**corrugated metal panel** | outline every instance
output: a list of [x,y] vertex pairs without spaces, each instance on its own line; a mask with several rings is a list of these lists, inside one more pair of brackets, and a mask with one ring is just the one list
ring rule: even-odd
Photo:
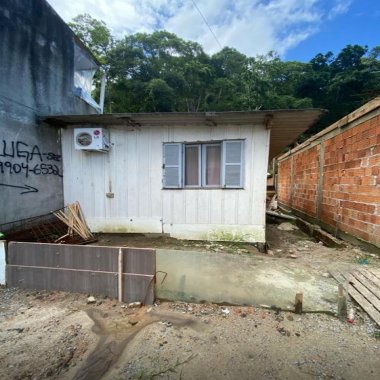
[[[43,290],[57,290],[87,293],[110,296],[114,298],[118,298],[118,258],[119,248],[112,247],[63,245],[49,244],[11,242],[8,246],[8,264],[6,268],[6,277],[8,286],[16,286],[21,288]],[[154,299],[154,279],[156,271],[156,258],[155,251],[151,249],[122,248],[123,258],[123,301],[128,302],[140,301],[146,303],[152,303]]]

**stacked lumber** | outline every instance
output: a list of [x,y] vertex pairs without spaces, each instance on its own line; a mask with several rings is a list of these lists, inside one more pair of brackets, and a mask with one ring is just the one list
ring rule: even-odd
[[58,242],[69,236],[73,236],[75,234],[79,235],[84,241],[95,239],[91,232],[86,222],[82,211],[79,202],[75,202],[66,206],[63,210],[59,210],[53,213],[56,217],[68,226],[67,234],[65,234],[55,241]]

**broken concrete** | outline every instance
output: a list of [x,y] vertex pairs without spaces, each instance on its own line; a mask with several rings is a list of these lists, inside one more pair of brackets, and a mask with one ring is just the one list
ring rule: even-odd
[[156,294],[158,298],[169,300],[179,300],[187,302],[212,302],[222,304],[246,305],[274,307],[293,311],[295,295],[300,291],[304,293],[303,310],[311,311],[336,312],[337,299],[337,286],[333,279],[324,277],[316,270],[299,267],[294,260],[245,255],[217,254],[206,252],[184,251],[157,249],[157,268],[158,272]]

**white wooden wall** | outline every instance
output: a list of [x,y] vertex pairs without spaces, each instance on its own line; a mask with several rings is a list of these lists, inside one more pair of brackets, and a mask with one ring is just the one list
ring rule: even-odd
[[[62,142],[65,204],[79,200],[90,228],[95,232],[121,232],[168,233],[174,237],[187,239],[240,240],[259,242],[265,242],[265,204],[269,133],[264,126],[171,127],[143,127],[139,130],[129,130],[124,126],[108,128],[112,147],[108,153],[86,152],[75,150],[73,140],[73,128],[62,129]],[[167,142],[203,142],[228,139],[245,139],[244,189],[212,189],[206,190],[188,189],[162,190],[162,143]],[[106,193],[114,192],[114,198],[107,198]]]

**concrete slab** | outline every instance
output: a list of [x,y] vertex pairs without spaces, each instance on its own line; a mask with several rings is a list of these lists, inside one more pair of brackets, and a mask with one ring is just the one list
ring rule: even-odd
[[253,255],[239,255],[191,251],[156,249],[157,270],[167,273],[166,277],[160,271],[157,276],[156,298],[174,301],[224,303],[238,305],[251,305],[255,306],[264,305],[293,310],[295,295],[298,291],[303,291],[303,310],[308,311],[335,311],[337,303],[337,286],[335,280],[324,277],[317,271],[298,264],[290,259],[272,258]]

